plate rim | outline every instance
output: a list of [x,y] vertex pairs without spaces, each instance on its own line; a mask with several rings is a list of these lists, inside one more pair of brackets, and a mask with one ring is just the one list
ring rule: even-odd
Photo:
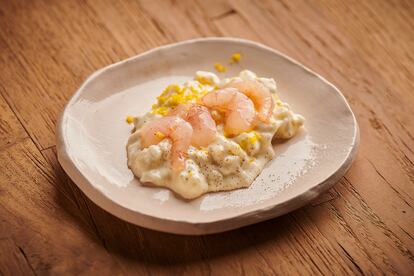
[[[56,143],[58,160],[65,172],[87,197],[101,208],[113,215],[134,224],[147,228],[164,232],[196,235],[217,233],[226,231],[273,218],[292,211],[305,205],[322,193],[330,188],[347,172],[355,158],[360,139],[359,127],[355,116],[348,102],[339,89],[323,77],[292,58],[264,44],[249,40],[231,37],[208,37],[206,38],[197,38],[159,46],[139,54],[104,67],[95,71],[84,80],[82,84],[73,95],[65,106],[59,117],[56,130]],[[164,51],[168,49],[185,45],[208,41],[240,43],[276,54],[295,64],[333,88],[340,97],[352,116],[354,128],[354,136],[348,152],[341,165],[330,175],[324,180],[316,184],[302,193],[289,198],[282,202],[271,204],[267,207],[249,211],[245,213],[223,218],[200,222],[195,222],[182,218],[178,219],[162,218],[142,213],[137,210],[130,209],[114,201],[91,183],[76,165],[68,153],[64,137],[65,129],[65,121],[68,109],[79,97],[87,84],[106,71],[158,51]]]

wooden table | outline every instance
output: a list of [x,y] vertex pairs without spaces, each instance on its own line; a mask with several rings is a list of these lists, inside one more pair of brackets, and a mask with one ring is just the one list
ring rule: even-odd
[[[1,0],[0,5],[0,249],[0,274],[83,274],[95,273],[99,275],[186,274],[283,274],[414,274],[414,4],[413,0],[377,1],[286,0],[280,1],[188,1],[32,0]],[[56,121],[66,102],[87,76],[99,68],[164,44],[202,36],[235,36],[262,42],[283,52],[324,76],[342,90],[356,114],[361,129],[361,144],[357,158],[351,169],[336,186],[312,204],[282,217],[226,233],[199,237],[169,235],[141,228],[120,220],[99,208],[81,193],[61,169],[56,159],[55,138]]]

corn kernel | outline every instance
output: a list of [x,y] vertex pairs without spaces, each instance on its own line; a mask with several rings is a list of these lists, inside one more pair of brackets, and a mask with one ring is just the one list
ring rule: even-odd
[[240,145],[242,149],[246,151],[248,146],[247,140],[246,139],[242,139],[240,142]]
[[241,58],[241,54],[239,53],[234,53],[231,57],[231,63],[237,63],[239,62]]
[[219,63],[215,63],[214,65],[215,69],[219,72],[225,72],[226,70],[226,69],[223,65]]
[[212,83],[213,82],[209,79],[205,77],[200,76],[199,78],[198,76],[198,81],[202,84],[207,85],[211,85]]
[[159,104],[163,104],[167,101],[167,97],[161,96],[157,97],[157,99]]
[[251,145],[252,145],[261,139],[261,135],[255,131],[250,131],[252,132],[246,132],[249,134],[248,137],[247,137],[243,139],[239,142],[240,146],[243,150],[247,150],[248,146]]
[[170,84],[172,85],[168,85],[165,90],[167,92],[171,91],[172,90],[178,93],[182,90],[180,86],[176,84]]
[[158,131],[155,133],[155,136],[159,139],[164,139],[165,137],[165,136],[162,132]]
[[181,98],[180,95],[179,95],[175,93],[174,92],[171,96],[170,103],[172,106],[176,106],[177,105],[181,102]]
[[250,144],[254,144],[256,142],[261,139],[261,138],[260,134],[255,131],[251,132],[253,133],[253,135],[248,137],[249,142]]
[[193,94],[198,94],[200,91],[196,88],[192,86],[190,86],[190,89]]
[[134,122],[134,117],[129,115],[129,116],[126,117],[126,121],[129,125],[130,124]]
[[170,109],[169,108],[165,106],[160,106],[162,107],[158,107],[154,109],[153,109],[151,113],[154,114],[162,115],[163,116],[167,115]]

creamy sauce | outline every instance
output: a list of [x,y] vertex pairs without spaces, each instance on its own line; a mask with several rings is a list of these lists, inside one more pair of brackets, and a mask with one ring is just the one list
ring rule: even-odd
[[[160,186],[167,187],[186,199],[193,199],[209,192],[232,190],[249,186],[264,168],[265,164],[275,156],[271,143],[273,138],[287,139],[293,136],[304,123],[304,118],[300,115],[293,113],[288,104],[281,102],[276,93],[277,89],[275,81],[269,78],[258,78],[252,71],[244,70],[236,78],[220,80],[215,74],[210,72],[198,71],[193,81],[189,81],[181,86],[175,85],[169,88],[180,92],[180,96],[168,96],[165,92],[158,98],[158,102],[152,107],[152,111],[141,117],[134,118],[135,129],[127,144],[128,166],[139,179],[144,183]],[[218,133],[214,142],[204,148],[197,148],[190,146],[184,170],[177,172],[171,169],[168,160],[169,153],[171,149],[171,143],[169,139],[162,140],[159,144],[150,146],[142,149],[140,128],[147,122],[163,116],[172,108],[181,103],[197,101],[201,96],[228,83],[234,79],[248,80],[254,79],[266,86],[276,99],[276,106],[273,114],[268,123],[259,123],[253,131],[245,132],[230,138],[225,136],[223,132],[223,125],[217,125]]]

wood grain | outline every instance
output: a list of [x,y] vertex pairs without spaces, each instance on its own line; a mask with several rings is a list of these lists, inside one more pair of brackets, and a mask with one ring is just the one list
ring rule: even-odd
[[16,246],[12,239],[0,239],[0,248],[1,252],[0,265],[0,271],[1,275],[6,275],[4,276],[13,275],[35,275],[30,265],[27,261],[24,251],[20,248]]
[[[69,274],[148,275],[161,274],[220,275],[247,274],[252,275],[275,274],[311,275],[320,274],[390,274],[413,275],[414,267],[414,114],[411,109],[414,104],[414,2],[405,0],[337,1],[330,0],[314,1],[182,0],[98,1],[86,0],[36,0],[0,1],[0,274]],[[348,173],[328,192],[306,207],[276,219],[225,233],[201,237],[188,237],[165,234],[141,228],[120,220],[101,209],[88,199],[65,174],[56,160],[54,131],[57,117],[67,100],[86,77],[96,69],[163,44],[202,36],[236,36],[262,42],[287,54],[325,77],[342,91],[354,110],[361,130],[361,144],[357,159]]]

